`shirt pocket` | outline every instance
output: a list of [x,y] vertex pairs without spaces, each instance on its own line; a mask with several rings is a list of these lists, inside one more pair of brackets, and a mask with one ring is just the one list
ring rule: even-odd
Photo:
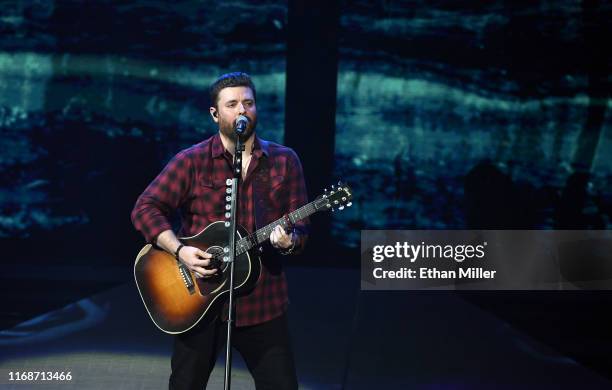
[[270,187],[270,200],[273,208],[281,212],[281,215],[285,213],[287,208],[288,201],[287,197],[288,195],[288,191],[286,183],[286,177],[279,175],[271,178]]
[[271,182],[271,190],[274,191],[278,189],[284,183],[285,177],[281,175],[277,176],[272,177]]
[[198,192],[193,202],[192,213],[204,216],[209,220],[212,221],[223,219],[224,211],[225,211],[226,184],[224,179],[213,179],[215,180],[201,182],[198,188]]

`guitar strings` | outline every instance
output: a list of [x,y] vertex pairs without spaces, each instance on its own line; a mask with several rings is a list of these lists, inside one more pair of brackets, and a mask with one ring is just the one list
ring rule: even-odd
[[[239,239],[237,243],[241,250],[237,250],[237,256],[241,255],[251,249],[258,244],[263,242],[269,239],[269,236],[274,228],[279,225],[285,227],[286,218],[282,217],[258,230]],[[303,206],[288,214],[288,217],[293,224],[315,213],[317,208],[314,205],[316,200]],[[216,260],[222,261],[223,253],[213,254],[212,258]],[[297,215],[298,219],[292,218]],[[259,234],[263,235],[260,240]],[[301,212],[305,212],[304,216]],[[246,243],[246,249],[244,248]]]

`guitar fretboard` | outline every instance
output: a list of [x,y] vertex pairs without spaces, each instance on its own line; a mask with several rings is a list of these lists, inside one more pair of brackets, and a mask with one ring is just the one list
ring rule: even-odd
[[259,229],[253,233],[240,239],[236,244],[236,257],[244,253],[269,239],[271,232],[279,225],[286,229],[297,222],[311,215],[320,210],[320,208],[325,207],[324,202],[316,200],[301,207],[281,218]]

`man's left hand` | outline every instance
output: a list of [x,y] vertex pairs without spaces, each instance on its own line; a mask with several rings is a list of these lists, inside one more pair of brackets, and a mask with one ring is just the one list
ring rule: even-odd
[[273,247],[278,248],[286,249],[292,246],[293,233],[287,234],[283,228],[279,225],[277,225],[270,235],[270,241]]

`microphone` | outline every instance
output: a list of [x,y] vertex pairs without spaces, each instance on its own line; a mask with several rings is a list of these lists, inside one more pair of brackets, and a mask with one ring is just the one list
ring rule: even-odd
[[242,115],[239,115],[236,120],[235,123],[235,132],[240,135],[244,133],[249,122],[249,120],[246,116]]

